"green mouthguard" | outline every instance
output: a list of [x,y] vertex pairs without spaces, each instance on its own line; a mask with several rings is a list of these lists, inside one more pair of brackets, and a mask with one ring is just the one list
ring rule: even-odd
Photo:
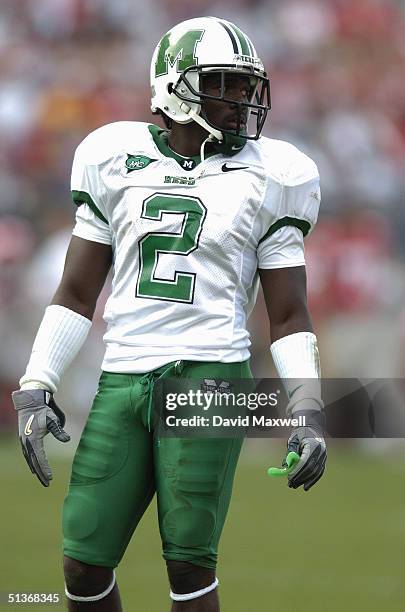
[[288,453],[286,460],[287,466],[283,468],[274,467],[270,467],[267,472],[269,476],[287,476],[293,470],[295,466],[299,461],[300,457],[296,452],[293,451]]

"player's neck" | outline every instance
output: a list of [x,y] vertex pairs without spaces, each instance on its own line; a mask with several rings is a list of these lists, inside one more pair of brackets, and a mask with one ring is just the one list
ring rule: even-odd
[[173,151],[184,157],[192,157],[200,154],[201,145],[208,136],[208,132],[194,122],[186,125],[182,125],[174,123],[168,137],[168,145]]

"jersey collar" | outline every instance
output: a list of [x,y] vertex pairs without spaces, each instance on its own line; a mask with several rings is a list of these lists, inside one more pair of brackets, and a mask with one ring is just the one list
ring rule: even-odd
[[[156,146],[162,155],[173,159],[185,170],[193,170],[197,165],[201,163],[201,157],[198,155],[187,157],[182,156],[171,149],[168,144],[168,138],[169,132],[151,123],[148,127]],[[219,153],[215,151],[206,152],[205,159]]]

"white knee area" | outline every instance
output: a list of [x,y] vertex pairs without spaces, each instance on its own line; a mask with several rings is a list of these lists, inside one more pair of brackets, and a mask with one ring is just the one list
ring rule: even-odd
[[212,591],[217,587],[219,583],[218,578],[215,578],[215,581],[210,585],[204,588],[194,592],[186,594],[177,594],[170,591],[170,596],[172,600],[177,601],[187,601],[198,598]]
[[106,590],[101,593],[97,595],[84,597],[85,596],[80,596],[71,594],[67,589],[66,583],[65,586],[65,593],[67,597],[71,600],[81,602],[91,602],[98,601],[106,597],[113,589],[115,585],[116,580],[115,576],[115,572],[113,572],[113,578],[111,583]]

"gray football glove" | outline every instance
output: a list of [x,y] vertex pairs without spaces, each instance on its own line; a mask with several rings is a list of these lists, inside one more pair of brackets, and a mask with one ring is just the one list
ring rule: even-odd
[[[295,489],[303,485],[305,491],[308,491],[322,476],[325,470],[325,465],[327,458],[327,452],[324,438],[325,420],[324,412],[318,411],[301,410],[294,413],[293,418],[297,418],[304,415],[306,426],[294,428],[287,442],[287,453],[293,451],[300,455],[300,459],[292,471],[288,474],[288,486]],[[284,461],[283,468],[287,465]]]
[[19,436],[24,456],[31,470],[38,478],[44,487],[48,487],[53,475],[45,453],[43,439],[50,431],[56,439],[62,442],[68,442],[71,438],[63,429],[65,422],[65,416],[61,409],[56,405],[51,392],[39,389],[13,391],[12,396],[13,404],[18,413]]

